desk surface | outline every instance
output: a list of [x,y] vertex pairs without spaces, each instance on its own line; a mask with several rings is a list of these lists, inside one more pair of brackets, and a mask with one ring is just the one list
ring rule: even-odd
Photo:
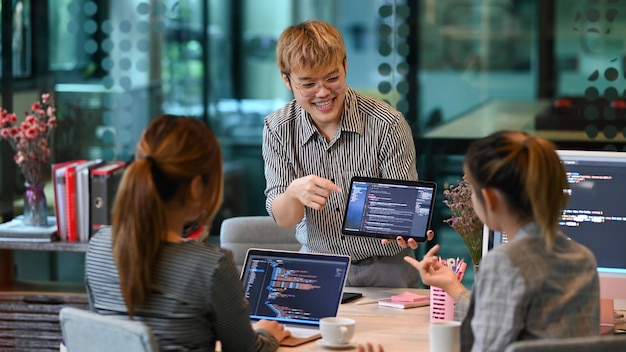
[[454,155],[465,155],[469,144],[473,141],[487,136],[494,132],[502,130],[514,130],[527,132],[532,135],[545,138],[555,143],[558,149],[577,149],[602,150],[611,145],[609,149],[626,150],[626,138],[623,131],[619,131],[614,138],[607,138],[601,131],[592,139],[583,130],[536,130],[534,120],[537,113],[546,108],[550,102],[546,100],[531,100],[527,101],[511,100],[494,100],[482,104],[475,109],[455,119],[433,128],[417,136],[416,145],[420,154],[418,158],[418,168],[421,178],[434,180],[443,174],[453,174],[457,176],[462,174],[462,167],[450,162],[447,156]]
[[[360,299],[340,306],[338,316],[351,318],[356,320],[355,343],[363,343],[370,342],[375,345],[380,343],[386,351],[406,351],[425,352],[429,351],[429,318],[430,310],[429,306],[409,309],[400,309],[380,306],[376,303],[361,305],[355,304],[360,301],[378,298],[385,298],[408,291],[428,295],[429,291],[425,289],[392,289],[370,288],[346,288],[346,291],[363,293],[364,297]],[[281,347],[278,351],[285,352],[308,351],[331,351],[314,341],[297,347],[291,348]],[[353,349],[348,348],[344,351],[356,351],[356,345]]]
[[601,131],[595,138],[590,138],[584,131],[566,130],[535,130],[534,119],[538,112],[546,108],[550,102],[546,100],[518,101],[497,100],[486,102],[475,109],[453,120],[426,132],[419,136],[423,140],[472,140],[484,137],[499,130],[514,130],[525,131],[533,135],[545,138],[555,142],[625,142],[626,138],[620,133],[613,139],[606,138]]

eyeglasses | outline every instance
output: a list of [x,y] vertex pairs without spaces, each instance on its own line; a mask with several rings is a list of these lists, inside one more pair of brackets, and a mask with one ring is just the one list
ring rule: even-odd
[[315,82],[299,83],[293,82],[290,77],[290,74],[285,74],[287,77],[290,83],[298,89],[300,93],[303,97],[309,97],[315,95],[323,85],[326,88],[330,90],[336,90],[341,88],[343,84],[344,80],[342,75],[335,75]]

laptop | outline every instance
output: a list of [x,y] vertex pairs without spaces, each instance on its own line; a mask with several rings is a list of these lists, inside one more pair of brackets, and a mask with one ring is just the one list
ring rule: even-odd
[[433,214],[435,196],[437,188],[436,183],[429,181],[396,180],[392,179],[364,177],[353,177],[347,198],[345,215],[342,226],[342,234],[349,236],[358,236],[393,239],[400,235],[406,240],[412,238],[416,241],[421,242],[426,241],[428,231]]
[[251,248],[247,252],[241,275],[246,297],[249,303],[251,320],[256,321],[263,319],[277,321],[285,325],[294,337],[310,340],[319,337],[319,322],[322,317],[336,317],[342,298],[342,294],[347,277],[350,264],[350,257],[346,255],[335,255],[268,249]]

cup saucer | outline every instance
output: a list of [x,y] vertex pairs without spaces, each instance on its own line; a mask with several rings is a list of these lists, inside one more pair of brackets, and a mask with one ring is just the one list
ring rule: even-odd
[[356,343],[352,341],[342,344],[335,344],[322,340],[324,339],[319,339],[315,341],[320,345],[326,348],[331,349],[338,349],[336,350],[343,349],[350,349],[356,347]]

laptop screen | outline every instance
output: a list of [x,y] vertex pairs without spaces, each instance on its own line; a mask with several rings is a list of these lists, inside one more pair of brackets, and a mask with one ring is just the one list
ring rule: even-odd
[[245,294],[250,306],[250,317],[254,320],[266,319],[279,321],[288,324],[303,324],[317,327],[321,318],[325,317],[336,316],[341,301],[342,295],[350,264],[349,256],[319,254],[300,252],[259,249],[253,249],[248,250],[242,273],[242,280],[245,290]]

